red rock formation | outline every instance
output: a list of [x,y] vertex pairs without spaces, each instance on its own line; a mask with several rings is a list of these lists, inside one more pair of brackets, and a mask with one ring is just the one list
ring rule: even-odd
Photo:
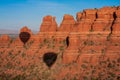
[[56,38],[57,42],[58,43],[66,39],[66,38],[69,34],[69,32],[71,32],[76,28],[74,26],[75,22],[74,17],[70,15],[66,14],[65,14],[63,18],[62,22],[56,34]]
[[4,46],[2,47],[8,46],[8,43],[9,45],[11,38],[7,35],[5,34],[1,36],[0,39],[0,47],[1,47]]
[[43,19],[43,21],[40,28],[40,32],[56,32],[57,30],[57,24],[55,19],[56,18],[49,15],[47,17],[46,15]]
[[[0,37],[0,60],[1,64],[0,69],[0,75],[6,75],[7,69],[10,76],[10,68],[11,70],[11,75],[13,75],[12,71],[14,70],[18,71],[18,69],[26,75],[28,80],[30,75],[34,80],[36,76],[37,76],[36,80],[39,78],[46,79],[47,78],[54,79],[50,77],[55,76],[55,80],[58,79],[62,80],[65,79],[71,80],[72,79],[80,80],[89,79],[95,79],[99,78],[102,80],[106,80],[110,76],[112,80],[115,80],[119,78],[119,74],[120,74],[119,70],[120,64],[119,66],[120,60],[120,50],[119,52],[120,44],[120,7],[104,7],[100,9],[87,9],[82,11],[84,12],[78,12],[76,18],[76,22],[73,17],[74,16],[68,15],[64,15],[63,20],[58,30],[57,28],[57,24],[55,20],[55,17],[49,16],[45,16],[41,25],[39,34],[33,35],[31,31],[31,30],[26,27],[26,26],[21,29],[20,32],[26,32],[30,33],[31,37],[31,38],[23,47],[23,44],[18,37],[14,42],[13,41],[10,45],[8,49],[8,45],[10,41],[10,39],[8,35],[4,35]],[[53,52],[57,54],[57,59],[56,61],[49,70],[47,66],[43,63],[43,55],[48,52]],[[106,75],[104,75],[103,74],[101,78],[101,73]],[[7,44],[7,47],[3,47],[6,46]],[[3,71],[6,70],[6,72]]]
[[120,34],[120,26],[119,28],[120,24],[120,8],[118,7],[119,8],[115,11],[114,15],[115,19],[114,23],[112,27],[113,27],[113,34],[117,35]]
[[77,13],[77,24],[76,22],[77,26],[78,30],[77,28],[78,32],[82,33],[81,32],[87,33],[85,32],[90,32],[92,28],[90,27],[93,25],[94,21],[96,18],[96,14],[97,10],[95,9],[87,9],[82,12],[84,13]]
[[43,19],[42,23],[40,27],[40,32],[38,34],[40,40],[43,40],[43,37],[40,36],[44,36],[44,38],[50,38],[54,36],[56,31],[57,31],[57,24],[55,18],[56,20],[56,18],[49,15],[47,17],[46,15]]
[[[35,38],[33,35],[32,31],[30,29],[29,30],[27,26],[23,26],[25,27],[21,28],[20,33],[23,32],[28,32],[30,35],[30,37],[28,41],[29,42],[36,39]],[[11,46],[14,46],[23,47],[23,43],[20,38],[19,36],[18,38],[16,38]]]
[[81,20],[82,16],[82,12],[78,12],[76,16],[77,23],[78,22]]
[[104,7],[100,9],[97,11],[97,18],[95,22],[94,21],[93,30],[94,31],[97,33],[100,33],[107,34],[111,33],[111,30],[112,24],[114,20],[114,16],[113,15],[116,9],[117,8],[109,7]]
[[21,28],[20,32],[28,32],[31,36],[33,34],[31,30],[27,28],[29,27],[25,26]]
[[2,35],[0,39],[2,41],[6,41],[6,42],[10,40],[10,37],[9,36],[5,34],[6,35]]
[[79,42],[78,34],[74,33],[72,33],[68,36],[70,37],[66,37],[67,48],[64,52],[63,57],[63,63],[67,64],[68,63],[75,62],[78,56],[78,52],[79,44],[78,46]]
[[71,32],[72,31],[74,27],[75,21],[73,17],[73,16],[66,14],[65,14],[63,18],[62,22],[59,28],[59,31],[62,32]]

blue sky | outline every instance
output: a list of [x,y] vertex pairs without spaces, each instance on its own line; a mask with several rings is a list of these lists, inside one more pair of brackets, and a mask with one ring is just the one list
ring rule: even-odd
[[69,14],[74,16],[75,17],[77,12],[84,10],[82,9],[95,8],[100,8],[104,6],[119,6],[120,4],[120,0],[0,0],[0,29],[9,29],[18,30],[24,26],[26,25],[27,26],[31,29],[34,30],[39,31],[40,25],[44,16],[49,15],[56,16],[57,23],[60,24],[62,20],[64,14]]

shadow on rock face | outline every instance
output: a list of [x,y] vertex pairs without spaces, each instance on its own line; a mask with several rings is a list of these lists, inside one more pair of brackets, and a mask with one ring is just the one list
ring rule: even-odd
[[30,33],[26,32],[21,32],[19,35],[20,40],[25,44],[30,38]]
[[55,62],[57,58],[57,54],[53,52],[48,52],[43,55],[43,60],[48,67],[50,68]]
[[69,45],[69,37],[66,38],[66,44],[68,48]]

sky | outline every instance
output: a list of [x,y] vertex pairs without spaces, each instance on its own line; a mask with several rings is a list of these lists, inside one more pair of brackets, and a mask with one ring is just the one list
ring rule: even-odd
[[62,21],[64,14],[69,14],[74,16],[74,18],[76,17],[76,13],[78,12],[82,12],[84,10],[82,9],[100,8],[104,6],[120,6],[120,0],[0,0],[0,29],[4,29],[19,30],[24,26],[28,26],[31,30],[39,31],[42,20],[44,16],[49,15],[55,16],[58,24],[60,24]]

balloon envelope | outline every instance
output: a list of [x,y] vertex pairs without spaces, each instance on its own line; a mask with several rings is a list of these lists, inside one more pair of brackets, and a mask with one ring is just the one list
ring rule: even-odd
[[19,35],[20,40],[25,44],[30,38],[30,34],[27,32],[21,32]]
[[47,52],[49,53],[45,53],[43,57],[43,61],[45,62],[48,67],[51,67],[55,62],[57,58],[57,54],[52,52]]

